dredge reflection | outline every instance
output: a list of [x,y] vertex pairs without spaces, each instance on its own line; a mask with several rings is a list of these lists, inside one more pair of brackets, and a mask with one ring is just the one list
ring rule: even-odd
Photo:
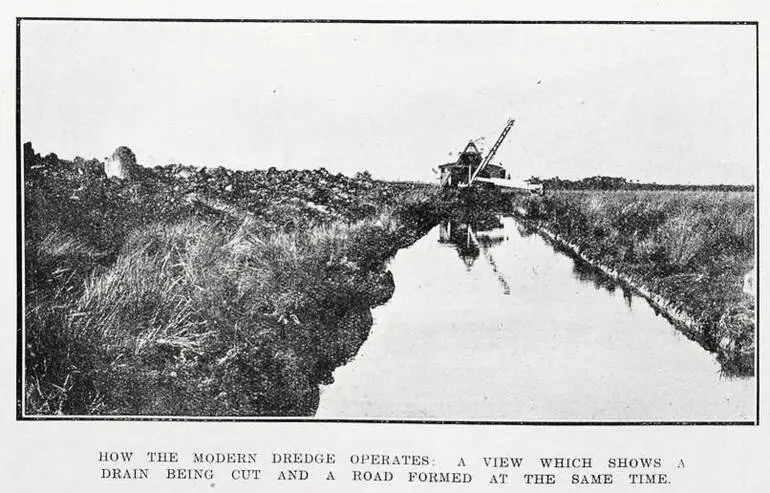
[[492,251],[494,247],[505,242],[508,238],[500,216],[489,216],[481,218],[474,218],[466,222],[455,220],[444,221],[439,228],[439,243],[452,244],[455,248],[459,257],[465,265],[467,270],[471,269],[478,258],[482,255],[497,277],[504,294],[510,294],[510,286],[507,278],[499,269]]

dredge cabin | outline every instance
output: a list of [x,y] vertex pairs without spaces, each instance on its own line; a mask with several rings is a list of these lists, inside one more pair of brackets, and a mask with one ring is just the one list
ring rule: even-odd
[[509,119],[499,136],[484,158],[473,140],[468,143],[455,162],[439,165],[441,185],[445,187],[456,187],[463,188],[471,186],[478,181],[486,186],[493,186],[502,187],[512,191],[544,194],[542,184],[520,183],[511,180],[510,174],[500,164],[491,164],[492,160],[514,124],[514,119]]
[[[466,185],[471,181],[472,173],[481,165],[483,158],[481,153],[473,141],[470,141],[459,155],[457,161],[444,164],[439,166],[441,184],[445,186],[453,186]],[[478,172],[478,177],[483,178],[488,178],[509,179],[509,174],[502,166],[490,163]]]

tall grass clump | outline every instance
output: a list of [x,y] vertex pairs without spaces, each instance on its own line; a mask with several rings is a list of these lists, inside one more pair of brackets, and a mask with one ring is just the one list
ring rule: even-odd
[[707,246],[709,242],[709,233],[708,228],[704,227],[695,213],[688,213],[667,218],[661,225],[659,231],[659,241],[664,246],[669,264],[681,268],[690,264]]

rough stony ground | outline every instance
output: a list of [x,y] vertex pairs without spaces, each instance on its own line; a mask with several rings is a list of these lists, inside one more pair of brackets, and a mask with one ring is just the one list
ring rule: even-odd
[[371,179],[367,173],[359,173],[354,177],[330,173],[324,168],[313,170],[279,170],[272,168],[265,170],[235,171],[223,167],[211,168],[187,166],[175,164],[150,168],[140,167],[136,170],[134,179],[124,180],[105,177],[103,162],[76,158],[72,161],[60,160],[54,153],[44,157],[35,154],[30,145],[25,150],[25,189],[28,199],[37,189],[62,202],[58,208],[82,211],[84,207],[100,207],[99,202],[115,202],[133,205],[142,203],[142,207],[162,218],[194,212],[252,217],[275,229],[290,229],[297,226],[326,223],[336,220],[357,220],[373,214],[383,207],[396,205],[404,193],[429,187],[425,184],[388,182]]

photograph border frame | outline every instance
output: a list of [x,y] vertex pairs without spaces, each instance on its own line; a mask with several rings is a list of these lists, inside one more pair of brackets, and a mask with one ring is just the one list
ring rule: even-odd
[[[666,21],[632,20],[472,20],[429,19],[401,20],[396,19],[288,18],[259,19],[255,18],[194,18],[110,17],[34,17],[16,17],[16,264],[17,286],[16,399],[16,421],[160,421],[183,422],[344,423],[474,425],[557,426],[758,426],[760,422],[760,297],[760,132],[760,74],[759,21]],[[754,419],[749,421],[550,421],[409,419],[333,418],[298,417],[180,416],[155,416],[151,415],[123,416],[88,415],[84,416],[27,415],[24,411],[24,301],[23,235],[24,231],[23,204],[23,167],[21,123],[21,53],[21,23],[30,21],[177,23],[330,24],[392,24],[475,25],[689,25],[754,26],[756,58],[755,64],[756,168],[754,195],[755,219],[755,263],[757,271],[756,283],[755,362],[756,406]]]

